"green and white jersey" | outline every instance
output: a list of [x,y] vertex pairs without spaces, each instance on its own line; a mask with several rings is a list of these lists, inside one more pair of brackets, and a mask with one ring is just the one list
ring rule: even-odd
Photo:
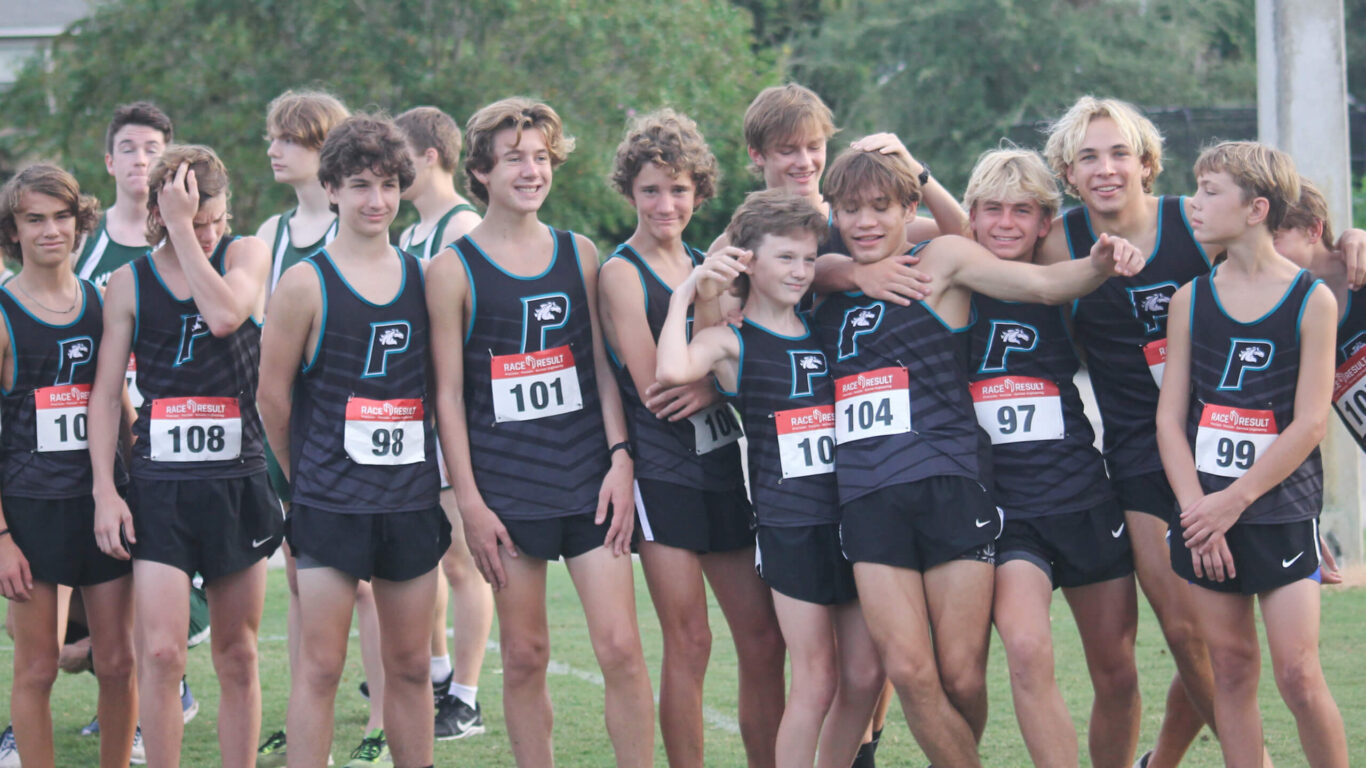
[[107,215],[102,215],[98,226],[86,239],[75,268],[78,277],[89,280],[102,290],[105,288],[111,275],[120,267],[131,262],[140,256],[147,254],[152,250],[146,245],[129,246],[114,241],[107,231]]

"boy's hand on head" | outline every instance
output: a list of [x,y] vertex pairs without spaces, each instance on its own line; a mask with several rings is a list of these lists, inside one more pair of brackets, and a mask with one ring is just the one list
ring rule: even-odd
[[901,254],[870,264],[856,264],[852,272],[852,278],[859,291],[872,298],[907,306],[913,301],[927,299],[931,292],[932,276],[914,267],[920,260],[919,255]]
[[169,226],[172,221],[192,221],[199,208],[199,196],[195,174],[188,163],[182,163],[173,175],[167,178],[158,194],[158,206],[163,221]]
[[895,134],[888,132],[870,134],[851,143],[851,149],[888,155],[896,155],[909,165],[912,171],[918,176],[923,170],[923,165],[915,159],[899,138]]

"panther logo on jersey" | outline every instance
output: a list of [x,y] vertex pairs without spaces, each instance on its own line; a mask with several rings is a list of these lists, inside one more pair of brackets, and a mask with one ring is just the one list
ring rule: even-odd
[[532,352],[541,351],[546,348],[546,338],[549,331],[564,327],[567,323],[571,307],[569,297],[562,293],[555,293],[522,298],[523,312],[523,330],[521,352]]
[[1344,359],[1350,359],[1364,347],[1366,347],[1366,331],[1361,331],[1354,336],[1339,348],[1342,354]]
[[1275,349],[1274,344],[1268,340],[1235,338],[1230,340],[1230,346],[1225,369],[1218,388],[1222,390],[1241,390],[1245,371],[1264,371],[1271,364]]
[[1169,304],[1179,286],[1173,282],[1165,282],[1149,286],[1127,289],[1135,316],[1144,326],[1145,332],[1149,334],[1161,333],[1165,327]]
[[210,335],[210,331],[201,314],[182,315],[182,326],[178,351],[174,365],[179,366],[193,360],[194,348],[196,339]]
[[1039,333],[1033,326],[1008,320],[995,320],[991,323],[989,339],[978,372],[1005,372],[1009,353],[1013,351],[1028,352],[1034,350],[1037,345]]
[[398,354],[408,350],[411,333],[411,329],[408,321],[384,321],[371,323],[371,334],[363,378],[381,377],[387,375],[387,359],[392,354]]
[[62,340],[58,342],[60,357],[59,371],[53,383],[54,386],[62,386],[71,384],[77,367],[90,363],[93,359],[93,351],[94,347],[92,338],[88,336],[83,336]]
[[843,360],[858,354],[858,337],[873,332],[879,327],[885,313],[885,304],[879,301],[869,305],[856,306],[846,311],[840,328],[838,348],[838,359]]
[[816,350],[789,350],[791,381],[791,397],[804,397],[812,395],[814,390],[813,381],[818,377],[827,376],[829,372],[827,362],[823,352]]

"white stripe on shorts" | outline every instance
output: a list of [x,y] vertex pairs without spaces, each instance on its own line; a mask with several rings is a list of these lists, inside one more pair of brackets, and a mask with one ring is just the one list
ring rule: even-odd
[[649,541],[655,541],[641,493],[638,480],[633,482],[634,495],[635,505],[639,520],[641,534],[644,540]]

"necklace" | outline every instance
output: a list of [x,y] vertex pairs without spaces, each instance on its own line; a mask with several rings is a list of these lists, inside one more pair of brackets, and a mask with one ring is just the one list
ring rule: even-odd
[[50,313],[62,315],[67,314],[75,310],[81,298],[81,293],[78,282],[76,294],[70,306],[64,310],[53,309],[45,305],[37,299],[31,294],[16,280],[14,282],[17,288],[31,301],[40,308]]

